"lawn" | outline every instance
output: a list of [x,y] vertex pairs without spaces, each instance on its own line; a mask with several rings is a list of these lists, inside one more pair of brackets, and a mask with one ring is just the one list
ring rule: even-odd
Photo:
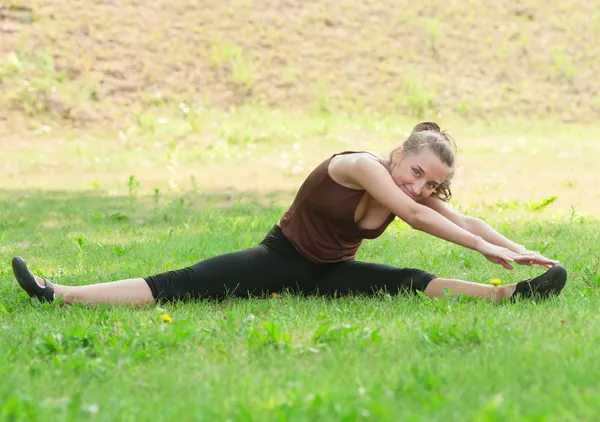
[[[170,304],[133,309],[119,306],[44,305],[30,301],[13,280],[9,262],[15,253],[27,258],[33,270],[63,284],[83,284],[146,275],[181,267],[213,255],[255,245],[285,209],[240,194],[239,199],[190,193],[173,198],[129,195],[111,197],[93,192],[41,192],[3,191],[0,290],[0,377],[0,416],[5,420],[495,420],[592,420],[600,411],[600,358],[598,257],[592,246],[600,243],[600,228],[597,219],[578,216],[550,219],[522,217],[508,221],[492,215],[489,220],[510,237],[561,261],[570,272],[569,282],[561,296],[545,303],[527,302],[500,305],[466,298],[432,300],[417,296],[346,297],[335,299],[281,295],[265,298]],[[409,229],[398,221],[378,240],[365,242],[358,259],[422,268],[441,275],[487,283],[496,276],[509,283],[542,272],[541,268],[519,267],[509,272],[484,260],[480,255]]]
[[[596,420],[600,410],[600,318],[600,224],[598,90],[600,12],[593,2],[523,0],[494,4],[436,0],[418,5],[407,1],[294,2],[206,1],[154,2],[149,8],[139,2],[11,0],[0,6],[0,401],[0,421],[169,421],[173,420],[240,421],[569,421]],[[14,280],[10,263],[15,254],[24,257],[34,272],[61,284],[77,285],[146,276],[186,266],[215,255],[256,245],[281,216],[308,172],[334,152],[365,149],[386,156],[422,120],[436,120],[456,138],[459,154],[451,206],[466,214],[481,217],[508,237],[563,263],[570,275],[562,295],[545,302],[494,303],[461,297],[432,300],[418,295],[327,298],[283,294],[261,298],[163,304],[132,309],[124,306],[44,304],[29,300]],[[363,243],[358,259],[422,269],[442,276],[488,283],[495,277],[509,283],[540,274],[543,268],[519,267],[510,272],[475,253],[413,230],[398,220],[380,238]]]

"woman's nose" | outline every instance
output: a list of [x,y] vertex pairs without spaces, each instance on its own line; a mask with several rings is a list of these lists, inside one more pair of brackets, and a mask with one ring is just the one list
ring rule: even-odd
[[424,185],[422,182],[416,182],[413,186],[413,191],[415,195],[420,195],[422,191],[422,189]]

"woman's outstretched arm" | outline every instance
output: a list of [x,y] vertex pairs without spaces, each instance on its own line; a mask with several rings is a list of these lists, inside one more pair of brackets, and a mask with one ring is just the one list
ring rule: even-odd
[[444,202],[438,198],[434,197],[430,197],[420,202],[424,205],[436,211],[451,221],[473,234],[482,238],[488,242],[498,246],[504,247],[514,252],[526,257],[526,259],[516,259],[515,261],[520,264],[526,264],[530,265],[534,264],[549,267],[559,262],[542,256],[539,252],[530,251],[524,246],[514,242],[498,232],[486,222],[478,218],[464,215],[452,209]]
[[486,241],[481,237],[473,234],[431,209],[414,201],[397,186],[386,169],[378,162],[370,158],[361,156],[355,157],[350,157],[338,161],[336,168],[336,174],[347,182],[360,186],[368,192],[373,198],[415,229],[479,252],[492,262],[499,264],[508,269],[512,269],[511,263],[522,256],[506,248],[498,246]]

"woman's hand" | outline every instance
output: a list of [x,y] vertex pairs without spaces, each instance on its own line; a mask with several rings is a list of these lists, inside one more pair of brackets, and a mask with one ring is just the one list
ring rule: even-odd
[[481,240],[478,245],[476,250],[486,257],[485,258],[494,263],[501,265],[505,268],[510,270],[513,269],[511,262],[515,262],[519,263],[523,258],[521,255],[506,248],[494,245],[482,239]]
[[534,251],[530,251],[524,248],[519,251],[519,257],[514,260],[517,264],[524,265],[538,265],[542,266],[546,268],[550,268],[554,265],[558,263],[558,261],[547,258],[540,254],[540,252]]
[[513,269],[512,262],[522,265],[538,265],[549,268],[558,263],[558,261],[547,258],[535,251],[530,251],[524,248],[518,252],[511,251],[511,250],[500,246],[494,245],[480,238],[480,241],[476,249],[477,251],[481,253],[490,261],[501,265],[507,269]]

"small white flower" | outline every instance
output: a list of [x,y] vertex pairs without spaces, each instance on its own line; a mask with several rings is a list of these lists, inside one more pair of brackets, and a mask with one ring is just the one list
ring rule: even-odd
[[99,406],[96,404],[91,404],[89,405],[83,405],[82,408],[91,414],[95,414],[98,413],[99,409]]

